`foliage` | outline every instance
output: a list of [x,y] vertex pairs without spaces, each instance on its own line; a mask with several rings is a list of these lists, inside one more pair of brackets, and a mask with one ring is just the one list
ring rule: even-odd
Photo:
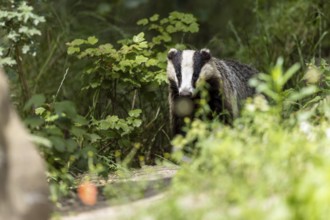
[[[215,57],[230,57],[253,65],[263,72],[250,83],[267,98],[260,96],[248,101],[240,119],[231,127],[208,121],[206,117],[201,116],[210,109],[205,105],[198,113],[205,121],[188,121],[187,136],[178,138],[173,142],[176,147],[175,158],[182,161],[183,168],[175,180],[172,191],[174,195],[159,208],[153,210],[148,214],[168,219],[169,213],[173,219],[185,219],[187,215],[208,219],[250,219],[322,219],[322,213],[328,210],[327,163],[329,131],[329,86],[330,72],[328,63],[330,47],[328,12],[330,4],[323,0],[283,0],[271,1],[253,0],[224,2],[215,0],[177,1],[79,1],[69,0],[47,1],[0,1],[0,58],[0,64],[4,66],[12,83],[12,99],[27,125],[47,162],[53,202],[77,185],[76,180],[81,173],[86,173],[105,176],[119,166],[151,164],[158,159],[169,158],[167,87],[165,78],[166,51],[173,46],[179,49],[209,47]],[[137,25],[134,21],[155,14],[149,18],[141,19]],[[174,10],[186,11],[193,14],[179,13]]]
[[[165,148],[151,149],[157,144],[168,144],[168,138],[162,138],[166,140],[156,144],[155,140],[161,131],[166,132],[164,121],[164,113],[159,117],[161,105],[165,105],[164,101],[160,103],[159,100],[166,100],[165,94],[166,86],[165,64],[167,49],[173,46],[172,38],[175,33],[186,32],[195,32],[199,29],[195,18],[189,15],[173,12],[168,18],[160,19],[157,14],[146,20],[150,26],[144,24],[147,28],[156,32],[149,35],[151,40],[146,40],[146,34],[142,32],[130,38],[120,40],[118,46],[108,43],[98,45],[99,40],[95,37],[90,37],[86,39],[76,39],[68,43],[68,54],[86,60],[86,66],[81,76],[83,80],[80,85],[81,91],[85,96],[84,105],[84,115],[79,112],[72,101],[56,101],[59,93],[67,76],[68,68],[52,101],[41,93],[31,97],[24,106],[25,114],[29,115],[25,120],[26,124],[42,144],[46,142],[42,140],[49,140],[51,143],[41,149],[48,164],[49,175],[52,185],[52,200],[57,201],[59,196],[67,193],[69,188],[74,182],[74,177],[81,173],[86,172],[105,176],[116,168],[116,163],[122,161],[127,164],[153,163],[155,153],[163,154]],[[182,22],[181,25],[167,29],[175,22]],[[158,133],[151,133],[155,128]],[[155,115],[152,119],[149,115]]]
[[[270,100],[274,102],[278,108],[278,113],[285,113],[282,108],[288,109],[293,106],[298,104],[297,102],[304,98],[314,94],[318,91],[318,87],[312,84],[308,86],[304,87],[299,91],[293,88],[284,91],[284,87],[292,77],[296,74],[300,67],[298,63],[294,65],[285,72],[283,70],[283,58],[279,58],[275,66],[269,74],[262,73],[258,74],[257,78],[251,80],[250,85],[256,87],[256,91],[260,93],[264,94],[268,96]],[[308,73],[311,82],[313,76],[310,74],[314,74],[309,71]],[[318,82],[318,79],[315,79],[316,83]]]
[[[299,61],[300,66],[305,67],[306,62],[316,57],[320,59],[325,52],[322,48],[327,48],[329,44],[328,38],[326,37],[329,33],[329,22],[324,12],[329,9],[329,4],[319,0],[305,1],[307,0],[289,1],[282,0],[280,1],[262,1],[258,0],[254,2],[253,12],[255,20],[255,24],[250,27],[240,29],[236,28],[233,23],[229,23],[229,28],[232,32],[233,38],[226,39],[226,45],[232,45],[225,48],[226,51],[240,57],[250,62],[252,57],[253,63],[259,67],[259,69],[268,71],[272,61],[276,60],[277,57],[282,56],[288,66],[293,64]],[[291,79],[292,85],[288,84],[293,87],[300,83],[297,79],[302,77],[297,76]],[[246,30],[250,33],[247,37]]]
[[27,5],[26,1],[22,1],[18,3],[13,2],[15,1],[10,1],[9,6],[4,10],[0,7],[0,26],[2,30],[0,33],[4,37],[0,40],[1,44],[0,49],[0,67],[5,66],[12,66],[16,64],[18,65],[16,67],[19,78],[22,91],[23,102],[27,101],[30,95],[29,87],[26,78],[26,74],[23,69],[22,60],[23,55],[36,56],[36,51],[34,50],[35,42],[34,43],[35,36],[41,35],[41,31],[37,28],[39,24],[45,22],[44,17],[35,14],[31,6]]
[[[293,109],[282,110],[282,102],[268,102],[264,96],[259,95],[252,99],[248,100],[240,118],[236,120],[233,126],[225,126],[217,121],[202,121],[197,119],[190,123],[188,132],[185,137],[179,136],[173,140],[173,144],[177,150],[175,156],[182,161],[183,167],[175,179],[169,198],[155,205],[159,208],[155,211],[154,206],[142,213],[138,219],[150,218],[163,219],[186,219],[187,214],[193,219],[327,219],[330,199],[328,179],[329,165],[328,159],[330,142],[329,111],[330,103],[328,98],[323,97],[317,102],[307,108],[298,110],[292,114],[286,114],[285,121],[277,110],[288,111]],[[273,92],[267,97],[271,101],[274,96],[281,97],[285,90],[273,87],[283,83],[283,78],[277,77],[266,83],[261,81],[254,85]],[[314,108],[323,111],[325,116],[315,121],[314,117],[320,113],[310,110]],[[303,106],[315,97],[309,96],[304,101],[299,100]],[[188,147],[194,149],[195,153],[181,152]],[[279,63],[270,71],[275,72],[282,67]],[[328,79],[324,79],[322,83],[329,83]],[[314,66],[320,72],[322,67]],[[291,98],[286,97],[283,101]],[[286,73],[291,73],[290,69]]]
[[27,5],[26,1],[21,1],[18,6],[13,2],[11,7],[16,10],[10,11],[4,10],[0,10],[0,26],[4,28],[6,32],[6,39],[3,40],[7,47],[6,48],[0,47],[1,55],[2,57],[4,50],[9,51],[5,58],[1,59],[0,64],[1,66],[6,65],[10,66],[16,64],[16,62],[13,58],[13,53],[10,57],[10,50],[14,51],[16,46],[20,46],[23,54],[31,54],[35,56],[35,50],[34,53],[31,49],[34,44],[33,37],[37,35],[41,36],[41,32],[37,28],[39,23],[45,22],[44,17],[37,15],[33,13],[33,7]]
[[[140,136],[143,137],[136,141],[140,145],[145,146],[145,149],[141,149],[140,155],[146,154],[146,162],[153,160],[147,150],[153,148],[152,144],[163,145],[168,143],[163,141],[159,143],[153,143],[161,131],[165,131],[163,121],[159,127],[156,123],[165,117],[158,118],[159,110],[166,102],[160,100],[166,100],[166,89],[165,85],[166,81],[166,75],[165,70],[167,50],[171,47],[184,47],[184,45],[176,45],[173,43],[174,35],[187,32],[193,33],[199,30],[195,19],[192,15],[174,12],[167,18],[160,19],[158,14],[154,14],[151,18],[139,20],[137,24],[145,26],[148,30],[154,32],[149,34],[149,42],[146,38],[146,34],[142,32],[134,36],[130,39],[125,39],[118,41],[118,50],[114,45],[109,43],[97,45],[98,41],[97,37],[90,37],[86,39],[76,39],[68,43],[68,54],[77,56],[78,58],[87,60],[86,70],[83,74],[84,81],[82,87],[82,91],[92,98],[89,102],[93,104],[89,109],[88,115],[94,118],[93,123],[102,125],[106,122],[115,121],[121,123],[115,115],[126,115],[128,109],[138,108],[144,110],[139,112],[143,119],[151,120],[149,122],[133,121],[132,125],[138,127],[142,126]],[[122,144],[131,142],[123,139],[117,150],[123,151],[124,147]],[[112,115],[104,120],[100,119],[106,115]],[[149,135],[152,130],[158,132],[151,136]],[[147,117],[155,114],[155,118]],[[154,109],[158,109],[157,113]],[[108,125],[105,129],[109,129]],[[123,130],[124,134],[127,132]]]

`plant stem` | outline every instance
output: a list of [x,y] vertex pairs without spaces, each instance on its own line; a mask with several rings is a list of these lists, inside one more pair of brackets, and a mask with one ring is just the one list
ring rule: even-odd
[[25,73],[23,67],[21,55],[22,55],[21,50],[21,49],[17,44],[15,47],[16,60],[18,69],[18,73],[20,82],[22,88],[22,92],[23,102],[24,104],[30,97],[30,93],[27,82],[25,75]]

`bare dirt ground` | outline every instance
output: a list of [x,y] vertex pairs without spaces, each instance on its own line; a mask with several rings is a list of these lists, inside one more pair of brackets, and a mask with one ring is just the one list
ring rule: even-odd
[[172,178],[178,170],[178,166],[146,166],[141,169],[131,170],[128,172],[118,173],[109,175],[109,179],[106,181],[94,181],[98,187],[99,192],[97,202],[94,206],[87,206],[82,203],[75,194],[61,201],[61,205],[56,210],[56,219],[69,220],[94,220],[117,219],[120,217],[124,217],[128,218],[134,215],[134,210],[146,208],[157,201],[165,197],[167,188],[168,188],[171,182]]

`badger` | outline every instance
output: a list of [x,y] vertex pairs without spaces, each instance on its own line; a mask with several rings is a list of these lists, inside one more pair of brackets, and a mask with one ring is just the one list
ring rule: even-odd
[[184,134],[182,128],[185,117],[194,117],[198,106],[198,99],[200,99],[200,95],[198,92],[199,85],[203,82],[207,83],[208,100],[208,104],[213,114],[225,123],[230,123],[234,118],[238,116],[241,106],[242,101],[248,97],[252,96],[255,92],[254,88],[249,86],[248,82],[258,71],[252,67],[232,60],[223,60],[212,57],[209,49],[193,50],[178,50],[173,48],[169,50],[167,57],[167,76],[169,84],[169,98],[170,118],[173,135]]

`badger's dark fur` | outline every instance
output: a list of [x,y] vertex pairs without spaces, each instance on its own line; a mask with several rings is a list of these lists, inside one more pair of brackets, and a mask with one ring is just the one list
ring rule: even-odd
[[[189,50],[180,51],[175,49],[171,49],[168,54],[167,74],[169,82],[169,96],[170,114],[173,133],[175,135],[183,132],[181,130],[184,116],[177,114],[176,107],[179,100],[183,99],[191,100],[193,104],[200,96],[194,92],[200,81],[205,80],[209,86],[208,87],[209,101],[208,103],[213,113],[220,115],[225,112],[229,112],[230,118],[236,117],[239,113],[241,101],[254,94],[254,89],[248,86],[248,81],[253,75],[257,73],[257,70],[247,65],[235,61],[227,60],[222,60],[212,57],[208,49],[203,49],[199,51]],[[194,109],[188,116],[192,117],[194,114]],[[195,108],[196,104],[192,107]]]

